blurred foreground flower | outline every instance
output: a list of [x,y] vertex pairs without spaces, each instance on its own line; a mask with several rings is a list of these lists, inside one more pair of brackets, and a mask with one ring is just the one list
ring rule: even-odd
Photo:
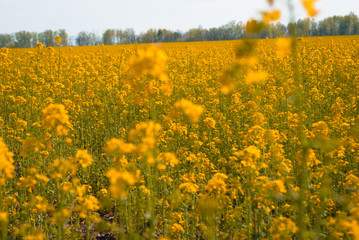
[[302,5],[303,5],[307,12],[307,14],[309,17],[313,17],[317,15],[319,11],[314,8],[314,3],[317,1],[315,0],[301,0]]
[[79,162],[82,167],[85,168],[91,165],[93,161],[92,157],[88,152],[87,150],[78,150],[75,157],[75,160]]
[[290,38],[279,38],[276,40],[277,54],[280,57],[284,57],[289,53],[291,49],[292,43]]
[[132,57],[129,62],[129,66],[134,72],[135,77],[139,76],[143,74],[149,74],[157,78],[162,81],[167,81],[169,76],[164,72],[166,67],[166,63],[167,57],[164,51],[161,50],[154,45],[152,45],[146,49],[138,49],[137,54]]
[[263,19],[263,21],[266,23],[273,22],[271,21],[276,21],[280,19],[281,14],[280,10],[276,10],[272,11],[264,12],[262,13]]
[[71,126],[67,110],[65,110],[65,106],[61,104],[50,104],[42,110],[42,126],[46,129],[50,130],[56,126],[56,131],[58,136],[67,135],[68,132],[66,128]]
[[[13,177],[13,173],[15,169],[13,162],[14,162],[12,157],[13,155],[14,154],[10,152],[7,147],[3,141],[3,140],[0,136],[0,186],[3,185],[5,185],[5,179],[7,178],[11,178]],[[5,174],[5,178],[3,177]]]
[[122,198],[127,196],[126,187],[129,186],[134,185],[139,177],[139,171],[138,171],[134,174],[125,170],[121,170],[119,171],[114,168],[111,168],[107,173],[106,175],[109,179],[111,185],[110,186],[110,191],[114,198],[117,199]]
[[193,104],[191,101],[185,99],[181,99],[175,103],[175,107],[178,109],[182,110],[183,112],[188,118],[191,122],[196,123],[199,121],[200,117],[204,110],[204,108],[200,105]]
[[258,70],[260,71],[249,70],[244,80],[246,84],[249,84],[260,83],[267,79],[268,74],[266,72],[262,71]]

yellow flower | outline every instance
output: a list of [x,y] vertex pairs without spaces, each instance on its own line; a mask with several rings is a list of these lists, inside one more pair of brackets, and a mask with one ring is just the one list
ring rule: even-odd
[[13,177],[13,173],[15,169],[13,162],[14,162],[12,157],[13,155],[14,154],[10,152],[7,147],[3,141],[3,140],[0,136],[0,175],[3,172],[7,178],[11,178]]
[[132,173],[128,172],[124,170],[119,171],[114,168],[111,168],[107,173],[106,175],[109,179],[111,185],[110,186],[110,191],[114,198],[117,199],[127,196],[126,187],[135,184],[137,180],[135,175]]
[[314,9],[314,3],[317,1],[315,0],[301,0],[302,5],[303,5],[307,12],[307,14],[309,17],[313,17],[318,14],[318,10]]
[[175,157],[177,156],[173,153],[169,153],[171,152],[167,153],[160,153],[158,157],[158,160],[162,163],[166,164],[168,167],[168,165],[172,167],[174,167],[174,166],[179,164],[181,162]]
[[108,194],[108,192],[106,188],[102,188],[100,191],[103,196],[107,196]]
[[110,154],[117,153],[131,153],[135,151],[137,147],[130,143],[125,143],[122,139],[112,138],[106,144],[104,149],[106,153]]
[[60,124],[60,126],[59,124],[56,128],[56,135],[60,136],[64,136],[68,135],[68,131],[67,127],[64,126]]
[[176,234],[183,233],[184,231],[183,227],[179,224],[178,223],[174,223],[170,229],[170,231],[172,234]]
[[276,21],[280,19],[281,12],[279,11],[281,10],[273,10],[275,11],[268,12],[264,12],[262,13],[263,17],[263,21],[266,23],[268,23],[272,21]]
[[147,186],[141,185],[139,188],[144,195],[149,196],[151,192],[148,188],[145,187]]
[[88,152],[87,150],[78,150],[75,157],[75,160],[79,162],[83,168],[85,168],[91,165],[93,161],[92,157]]
[[58,224],[64,224],[64,223],[68,217],[69,217],[71,212],[70,211],[69,209],[64,209],[60,210],[54,213],[54,215],[51,220],[55,223]]
[[37,42],[36,45],[37,48],[42,49],[43,48],[43,44],[41,42]]
[[64,176],[69,173],[73,175],[75,175],[77,170],[76,166],[72,160],[62,159],[55,159],[53,163],[53,164],[50,165],[50,169],[53,170],[52,176],[51,176],[53,179],[60,178]]
[[140,122],[140,123],[136,125],[135,129],[132,129],[129,133],[129,140],[134,141],[139,140],[139,137],[142,142],[137,145],[136,150],[136,151],[144,153],[145,152],[149,150],[154,149],[156,143],[156,139],[158,135],[162,129],[161,125],[152,121],[148,121],[150,122]]
[[59,36],[58,35],[55,39],[56,44],[59,45],[61,42],[62,44],[62,38]]
[[150,45],[147,49],[138,49],[137,54],[132,57],[129,62],[129,68],[133,71],[135,76],[139,76],[143,74],[149,74],[156,77],[162,81],[167,81],[169,76],[164,72],[166,67],[166,63],[167,57],[164,51],[161,50],[154,45]]
[[188,118],[191,122],[196,123],[199,121],[200,117],[204,110],[204,108],[200,105],[193,104],[191,101],[185,99],[181,99],[175,103],[175,107],[178,109],[182,110],[183,112]]
[[226,185],[225,181],[228,177],[225,174],[221,173],[216,173],[213,178],[208,181],[206,188],[209,192],[215,192],[218,194],[219,194],[226,191]]
[[235,85],[234,75],[233,70],[227,70],[229,71],[225,71],[223,75],[218,79],[218,81],[221,87],[221,92],[225,94],[227,94],[232,90],[234,89]]
[[249,84],[260,83],[267,79],[268,75],[266,72],[259,70],[260,71],[249,70],[244,80],[246,84]]
[[284,194],[287,192],[286,188],[283,182],[284,181],[277,179],[279,180],[275,180],[267,182],[263,184],[263,188],[267,190],[271,194],[277,195]]
[[66,136],[65,141],[67,144],[71,144],[72,143],[72,139],[68,137],[67,138]]
[[330,130],[326,122],[322,121],[317,122],[312,124],[312,129],[311,133],[312,133],[314,137],[320,138],[324,138],[328,136],[330,132]]
[[180,184],[179,189],[186,193],[193,194],[198,192],[199,188],[199,186],[194,183],[190,182],[187,182]]
[[23,141],[23,149],[20,153],[20,155],[24,157],[27,156],[28,153],[33,152],[35,153],[39,151],[44,148],[44,146],[40,141],[33,137],[32,138],[28,138],[24,140]]
[[41,174],[36,174],[35,177],[40,180],[46,183],[49,181],[49,177],[48,179],[45,175]]
[[261,126],[263,126],[265,123],[265,118],[263,114],[259,112],[255,112],[257,113],[254,113],[252,118],[253,120],[254,125]]
[[212,118],[205,118],[203,122],[206,127],[215,129],[216,121]]
[[7,224],[8,220],[8,213],[6,212],[0,212],[0,222],[6,222]]
[[70,126],[69,117],[66,110],[65,111],[65,106],[61,104],[51,104],[42,110],[42,123],[43,127],[49,130],[53,128],[57,123],[58,122],[65,125]]
[[260,150],[255,146],[250,146],[246,148],[242,151],[244,152],[240,151],[242,152],[237,152],[237,157],[238,155],[240,156],[247,155],[255,160],[260,158],[261,154]]
[[269,231],[272,235],[273,239],[291,239],[293,235],[297,232],[298,229],[296,225],[291,219],[284,217],[280,216],[279,218],[275,219],[273,219],[273,223],[271,229],[270,227]]
[[265,26],[265,24],[263,22],[255,20],[256,19],[253,19],[249,20],[246,24],[246,28],[245,28],[248,33],[259,33]]
[[290,38],[278,38],[276,41],[277,50],[277,54],[279,57],[283,57],[287,55],[289,52],[291,48],[292,42]]
[[28,235],[27,234],[24,238],[24,240],[43,240],[44,238],[43,234],[40,232],[37,233]]
[[40,196],[36,196],[35,198],[37,202],[35,205],[36,208],[39,212],[44,213],[48,211],[48,210],[52,210],[54,208],[50,205],[49,205],[47,201],[44,197]]
[[255,170],[258,168],[262,168],[266,166],[265,165],[257,166],[257,161],[261,156],[261,151],[255,146],[251,145],[243,150],[235,152],[234,154],[241,159],[241,163],[243,167],[247,167],[252,169]]
[[88,212],[95,211],[99,209],[99,202],[97,198],[91,195],[90,196],[82,198],[80,198],[80,203],[76,206],[75,206],[73,210],[79,212],[79,214],[81,218],[85,218],[88,216]]

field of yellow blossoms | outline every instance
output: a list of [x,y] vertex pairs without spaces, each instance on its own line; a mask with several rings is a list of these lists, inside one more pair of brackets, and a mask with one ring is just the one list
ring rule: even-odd
[[61,39],[57,39],[58,47],[45,47],[39,42],[36,49],[0,49],[0,239],[267,239],[359,239],[359,36],[347,37],[289,38],[192,43],[171,43],[159,45],[136,44],[115,46],[61,47]]

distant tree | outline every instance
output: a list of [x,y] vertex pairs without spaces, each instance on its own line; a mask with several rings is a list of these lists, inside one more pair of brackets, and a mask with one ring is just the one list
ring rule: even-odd
[[220,30],[218,28],[212,27],[214,28],[210,28],[208,31],[207,36],[207,40],[209,41],[213,41],[220,40],[221,38],[220,34]]
[[334,16],[330,18],[328,18],[329,20],[331,31],[331,35],[335,36],[338,35],[339,35],[340,28],[340,24],[342,17],[340,16]]
[[70,36],[69,39],[69,46],[75,46],[76,44],[76,36]]
[[301,19],[297,21],[297,36],[306,37],[308,37],[310,34],[310,19],[306,18],[307,19]]
[[39,36],[37,35],[40,35],[36,32],[32,32],[31,35],[31,47],[36,47],[36,43],[39,42]]
[[276,36],[274,37],[281,37],[286,36],[288,32],[287,27],[283,24],[279,22],[275,24],[275,34]]
[[358,35],[359,33],[359,17],[352,12],[349,14],[351,19],[352,23],[351,35]]
[[193,28],[188,31],[186,39],[188,41],[202,41],[206,40],[207,30],[205,29],[201,26],[197,27],[199,28]]
[[152,43],[156,42],[157,38],[157,32],[159,32],[155,29],[152,28],[147,31],[147,32],[140,35],[140,42],[147,43]]
[[51,45],[51,47],[55,46],[55,39],[54,32],[51,30],[45,30],[45,31],[39,34],[39,38],[40,42],[42,42],[45,46],[50,47]]
[[183,41],[182,37],[183,38],[181,31],[178,30],[173,32],[173,37],[174,41],[178,42],[179,41]]
[[21,32],[17,32],[14,34],[15,42],[15,47],[22,48],[30,48],[31,46],[31,42],[32,34],[30,32],[24,31],[19,31]]
[[263,30],[262,28],[262,30],[257,37],[252,37],[254,38],[258,38],[258,37],[262,39],[269,37],[267,38],[273,38],[272,33],[272,24],[269,24],[265,26]]
[[132,44],[133,43],[136,41],[136,36],[135,32],[133,28],[127,28],[126,30],[125,28],[124,35],[124,41],[125,41],[124,43]]
[[279,23],[273,23],[267,24],[265,28],[262,30],[260,34],[259,33],[260,38],[267,38],[265,37],[272,38],[276,38],[285,36],[287,32],[287,30],[286,26],[278,22]]
[[9,48],[13,42],[13,38],[12,38],[11,34],[0,34],[0,48],[5,47]]
[[223,25],[217,29],[218,35],[219,33],[219,39],[217,40],[230,40],[239,39],[243,37],[244,33],[244,28],[243,23],[239,22],[240,23],[237,23],[233,20],[224,25]]
[[157,34],[156,42],[161,41],[162,37],[162,29],[158,29]]
[[143,43],[165,42],[171,42],[182,41],[182,33],[179,31],[173,31],[166,29],[157,29],[159,30],[153,29],[152,28],[147,31],[148,32],[142,33],[138,36],[139,41]]
[[102,38],[98,35],[95,33],[91,32],[87,35],[89,35],[90,43],[89,45],[91,46],[100,45],[102,44]]
[[318,27],[318,31],[320,36],[325,36],[330,35],[330,26],[328,22],[329,21],[323,20],[319,22]]
[[62,38],[62,42],[61,45],[64,46],[69,46],[69,37],[65,29],[60,29],[56,31],[54,35],[56,36],[54,37],[59,36]]
[[359,22],[358,17],[352,12],[348,15],[346,15],[340,19],[339,28],[339,34],[342,35],[353,35],[358,34],[357,30]]
[[122,30],[120,29],[116,29],[114,33],[115,44],[120,44],[122,43],[121,40],[124,36],[124,34]]
[[319,35],[324,36],[331,36],[338,35],[339,33],[339,21],[340,23],[338,16],[332,16],[334,17],[330,17],[326,18],[319,22]]
[[359,17],[352,12],[350,14],[352,18],[353,24],[352,35],[358,35],[359,33]]
[[115,30],[113,29],[108,29],[103,33],[102,42],[103,40],[103,44],[108,45],[113,45],[115,42]]
[[314,22],[314,19],[311,19],[310,22],[310,36],[318,36],[319,34],[318,24],[315,20]]
[[220,26],[218,29],[220,37],[220,40],[232,40],[232,38],[231,34],[232,28],[231,23],[228,23],[228,24]]
[[234,25],[233,34],[234,32],[233,38],[235,39],[239,39],[243,38],[244,34],[244,30],[245,26],[244,26],[243,22],[238,22]]
[[88,32],[81,31],[83,32],[79,32],[75,40],[77,45],[80,46],[86,46],[91,45],[92,42],[90,34],[86,33]]
[[296,22],[289,22],[287,26],[287,30],[289,35],[294,36],[296,36],[297,32],[296,34],[297,24]]
[[173,33],[172,31],[166,29],[162,29],[162,39],[160,39],[160,42],[174,42],[174,38]]

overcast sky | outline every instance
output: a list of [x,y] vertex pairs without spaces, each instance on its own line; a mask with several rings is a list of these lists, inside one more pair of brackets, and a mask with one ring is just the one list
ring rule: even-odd
[[[137,34],[152,28],[164,28],[185,31],[200,25],[205,28],[218,27],[233,20],[246,22],[250,18],[259,16],[260,11],[270,9],[266,0],[126,0],[12,0],[0,0],[0,33],[12,33],[23,30],[41,32],[47,29],[56,30],[62,28],[66,29],[69,35],[75,35],[81,31],[94,32],[101,35],[106,28],[133,28]],[[338,15],[345,15],[352,11],[359,16],[359,0],[318,0],[316,6],[321,12],[315,19],[319,20],[329,16]],[[283,11],[281,22],[287,23],[289,18],[287,4],[288,0],[275,0],[275,6]],[[299,0],[291,0],[296,7],[295,18],[304,18],[305,14]]]

